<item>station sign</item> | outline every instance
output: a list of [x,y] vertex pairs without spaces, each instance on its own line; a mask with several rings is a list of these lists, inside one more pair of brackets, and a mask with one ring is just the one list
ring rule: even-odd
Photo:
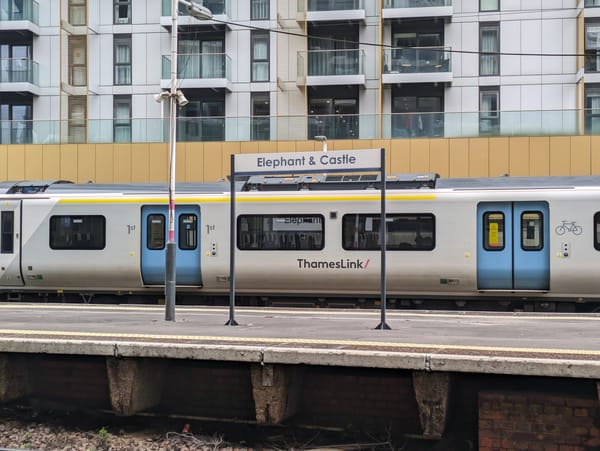
[[339,172],[364,171],[370,171],[381,170],[381,149],[367,149],[365,150],[349,150],[345,151],[277,153],[259,154],[235,154],[235,170],[237,174],[292,173]]

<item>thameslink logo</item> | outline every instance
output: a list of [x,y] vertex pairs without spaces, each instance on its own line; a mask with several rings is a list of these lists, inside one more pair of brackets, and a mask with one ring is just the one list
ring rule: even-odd
[[298,269],[367,269],[370,259],[363,260],[357,259],[353,260],[349,259],[329,260],[310,260],[301,258],[297,259],[298,265]]

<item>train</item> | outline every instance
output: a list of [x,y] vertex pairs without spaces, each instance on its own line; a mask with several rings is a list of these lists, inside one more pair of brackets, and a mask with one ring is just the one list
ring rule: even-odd
[[[531,310],[598,311],[600,304],[600,176],[445,178],[430,174],[385,174],[386,237],[385,276],[388,308],[441,305],[476,309],[480,306]],[[175,195],[176,280],[177,304],[214,304],[228,300],[230,285],[230,224],[235,224],[235,292],[241,304],[258,305],[291,304],[377,306],[381,296],[381,175],[369,173],[348,175],[248,176],[235,182],[235,218],[231,218],[229,181],[177,184]],[[163,184],[79,184],[62,181],[0,182],[0,301],[164,302],[165,260],[168,226],[168,187]]]

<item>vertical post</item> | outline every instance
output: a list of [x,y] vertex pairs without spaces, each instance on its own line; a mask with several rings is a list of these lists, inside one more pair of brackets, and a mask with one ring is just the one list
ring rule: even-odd
[[236,174],[235,169],[235,156],[233,153],[230,157],[230,236],[230,282],[229,289],[230,293],[229,310],[229,319],[224,325],[235,326],[239,324],[235,321],[235,258],[236,234],[235,199],[236,201],[235,190],[235,178]]
[[175,181],[176,159],[176,115],[177,101],[176,97],[177,83],[177,64],[178,0],[172,0],[171,5],[172,26],[171,35],[171,75],[170,100],[169,104],[170,108],[170,126],[169,149],[169,188],[168,192],[169,196],[168,215],[168,237],[166,247],[165,278],[165,320],[170,321],[175,321],[176,281],[176,254],[175,231]]
[[386,258],[387,236],[386,211],[386,177],[385,154],[385,149],[381,147],[380,154],[381,189],[381,208],[380,231],[381,257],[381,296],[380,300],[381,306],[381,318],[380,323],[375,329],[380,329],[391,330],[390,326],[386,322],[386,300],[387,296],[386,289]]

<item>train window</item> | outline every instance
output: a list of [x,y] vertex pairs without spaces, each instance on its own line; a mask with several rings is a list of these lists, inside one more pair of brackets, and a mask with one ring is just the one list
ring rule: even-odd
[[165,237],[166,233],[165,222],[165,215],[161,214],[149,214],[147,218],[147,248],[150,250],[161,250],[165,248]]
[[594,216],[594,245],[595,249],[600,251],[600,212],[596,212]]
[[194,214],[183,214],[179,216],[179,248],[182,250],[193,250],[197,248],[197,216]]
[[65,215],[63,216],[52,216],[50,219],[50,248],[60,250],[99,250],[104,249],[106,238],[106,221],[104,216],[96,215]]
[[7,254],[12,254],[14,251],[14,211],[2,211],[0,218],[0,253]]
[[237,221],[237,245],[240,250],[321,250],[324,246],[324,217],[320,215],[240,215]]
[[542,212],[534,211],[529,211],[521,213],[521,246],[524,251],[537,251],[543,249],[543,216]]
[[[435,249],[435,217],[431,214],[387,214],[386,219],[386,246],[387,250],[406,250],[429,251]],[[380,250],[380,215],[374,214],[348,214],[343,216],[342,227],[342,245],[345,250]]]
[[484,249],[490,251],[499,251],[503,250],[505,246],[504,241],[504,228],[505,218],[503,212],[486,212],[483,217]]

